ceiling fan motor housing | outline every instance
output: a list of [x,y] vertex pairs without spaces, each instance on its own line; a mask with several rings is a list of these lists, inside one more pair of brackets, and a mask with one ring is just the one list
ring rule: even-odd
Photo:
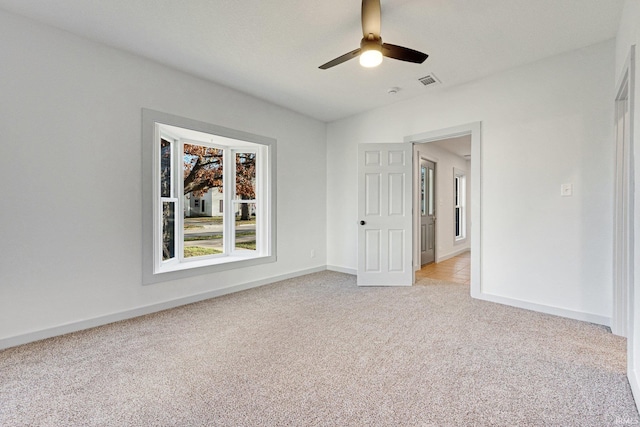
[[361,51],[365,51],[372,50],[382,51],[382,41],[380,37],[376,38],[371,38],[371,34],[368,38],[363,38],[360,43]]

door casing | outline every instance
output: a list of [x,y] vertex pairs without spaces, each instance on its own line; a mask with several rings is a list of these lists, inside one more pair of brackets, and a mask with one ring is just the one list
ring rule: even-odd
[[623,79],[617,96],[615,109],[616,119],[615,147],[616,151],[615,168],[614,213],[613,288],[613,308],[611,328],[614,334],[627,337],[629,325],[629,296],[633,282],[633,200],[633,173],[632,148],[630,144],[630,128],[629,81],[627,73]]

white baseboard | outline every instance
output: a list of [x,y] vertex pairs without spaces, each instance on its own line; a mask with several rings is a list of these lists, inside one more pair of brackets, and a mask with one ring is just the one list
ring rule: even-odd
[[197,302],[216,297],[265,285],[284,280],[327,270],[327,266],[320,266],[250,282],[219,289],[150,305],[70,323],[0,339],[0,350],[21,345],[40,340],[83,330],[141,316]]
[[357,270],[355,269],[330,265],[327,265],[326,269],[332,271],[339,272],[352,275],[357,275]]
[[[357,269],[328,265],[298,271],[219,289],[124,311],[70,323],[0,339],[0,350],[21,345],[40,340],[83,330],[141,316],[224,295],[249,289],[296,277],[327,270],[353,275],[357,274]],[[611,322],[610,318],[589,313],[577,312],[484,293],[472,296],[478,299],[530,310],[593,323],[610,327]],[[634,396],[640,396],[638,377],[630,378],[630,382],[634,391]]]
[[470,248],[467,246],[464,247],[444,255],[439,255],[436,261],[438,263],[445,261],[449,259],[470,251]]
[[610,327],[612,318],[591,313],[581,312],[550,306],[538,304],[520,300],[480,292],[478,295],[472,295],[472,297],[482,300],[534,311],[572,319],[578,320]]

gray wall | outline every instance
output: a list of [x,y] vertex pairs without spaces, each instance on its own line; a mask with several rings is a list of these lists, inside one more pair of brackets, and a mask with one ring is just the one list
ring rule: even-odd
[[[0,127],[3,133],[0,160],[0,181],[3,187],[0,223],[0,347],[51,334],[132,315],[206,295],[226,288],[323,267],[326,263],[325,164],[316,160],[325,158],[326,124],[221,86],[215,85],[135,56],[0,11],[0,90],[3,100],[0,106]],[[143,107],[277,139],[278,189],[278,263],[145,286],[141,285],[141,190],[141,111]],[[317,257],[309,257],[313,248]]]
[[[615,45],[611,41],[549,58],[456,87],[434,87],[422,96],[331,123],[327,128],[328,183],[328,265],[343,269],[357,268],[356,203],[357,180],[355,168],[358,143],[403,141],[404,137],[482,121],[481,186],[481,207],[474,203],[473,210],[481,209],[482,226],[481,285],[486,298],[606,324],[610,322],[612,305],[613,101]],[[574,197],[560,197],[562,183],[573,183]]]

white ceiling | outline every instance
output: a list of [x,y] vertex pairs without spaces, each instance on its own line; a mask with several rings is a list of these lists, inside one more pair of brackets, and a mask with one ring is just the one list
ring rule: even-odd
[[[360,0],[331,0],[315,1],[281,0],[0,0],[1,8],[154,60],[316,118],[330,121],[471,80],[549,56],[615,38],[624,0],[382,0],[382,37],[384,42],[401,45],[427,53],[431,56],[421,65],[386,59],[377,69],[363,69],[355,59],[328,70],[320,70],[317,66],[360,46]],[[437,87],[424,87],[416,79],[432,72],[444,83]],[[395,95],[388,94],[387,89],[394,86],[402,89]]]
[[471,155],[471,135],[466,135],[464,136],[451,138],[430,142],[430,144],[437,146],[465,159],[465,160],[469,160]]

